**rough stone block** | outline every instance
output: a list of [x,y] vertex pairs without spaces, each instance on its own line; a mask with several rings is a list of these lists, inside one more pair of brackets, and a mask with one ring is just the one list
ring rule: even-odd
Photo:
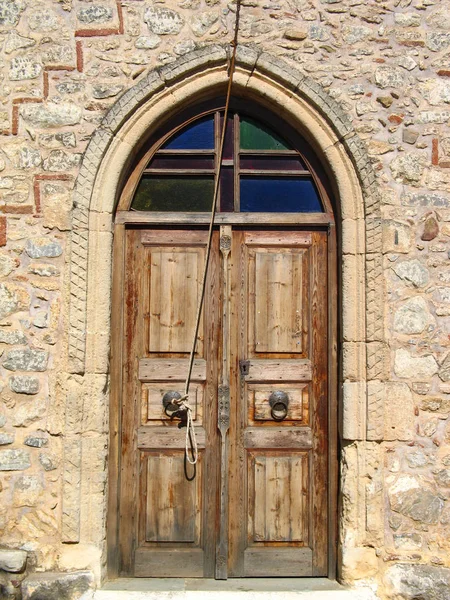
[[[60,256],[62,253],[62,248],[60,244],[56,241],[49,238],[42,237],[44,238],[36,238],[27,240],[25,247],[26,252],[30,257],[34,259],[47,257],[48,258],[52,258]],[[60,151],[52,151],[55,152],[62,152]]]
[[368,578],[374,576],[378,571],[378,559],[374,548],[362,547],[356,547],[352,548],[343,548],[342,553],[342,576],[345,581],[350,581]]
[[7,471],[24,470],[28,469],[31,465],[30,456],[29,452],[23,450],[17,449],[9,449],[7,450],[0,450],[0,471]]
[[15,439],[15,434],[13,433],[0,432],[0,446],[4,445],[8,445],[13,443]]
[[438,365],[433,355],[429,354],[425,356],[415,356],[406,351],[408,350],[400,349],[396,351],[394,369],[395,373],[398,377],[419,380],[427,380],[435,374],[438,370]]
[[33,126],[40,128],[50,128],[70,125],[74,125],[80,122],[82,117],[82,109],[74,104],[70,103],[63,103],[59,104],[53,103],[48,103],[44,104],[23,104],[20,109],[20,114],[26,122]]
[[25,568],[26,563],[27,559],[27,552],[22,550],[0,549],[0,571],[4,571],[14,573],[18,573],[22,572]]
[[87,600],[93,597],[94,579],[93,574],[89,571],[80,571],[68,573],[55,573],[51,572],[43,573],[36,573],[27,577],[22,583],[22,594],[23,600],[76,600],[80,599]]
[[398,477],[388,490],[388,495],[391,509],[420,523],[428,525],[438,523],[440,517],[444,508],[444,501],[437,495],[425,487],[424,482],[416,477],[402,474]]
[[15,393],[31,395],[38,394],[40,386],[39,380],[37,377],[22,375],[18,375],[10,377],[9,382],[10,389]]
[[404,564],[400,563],[389,568],[386,572],[384,580],[388,597],[392,600],[448,600],[450,587],[450,569],[436,566],[419,564]]
[[46,370],[49,356],[48,352],[40,350],[32,350],[27,348],[23,350],[13,350],[9,351],[3,364],[3,368],[13,371],[36,371],[41,372]]
[[411,226],[407,224],[391,220],[387,220],[383,222],[383,253],[409,253],[413,239],[413,230]]

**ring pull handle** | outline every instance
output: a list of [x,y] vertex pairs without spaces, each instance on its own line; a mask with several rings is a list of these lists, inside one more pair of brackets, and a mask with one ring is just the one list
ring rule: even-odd
[[287,417],[288,411],[289,401],[289,397],[287,393],[281,390],[276,390],[270,394],[269,399],[269,403],[271,407],[271,416],[273,420],[278,421],[283,421]]
[[176,391],[167,391],[162,398],[162,402],[164,409],[165,414],[172,419],[177,416],[175,413],[180,410],[180,407],[173,401],[180,400],[182,396],[181,396],[180,392]]

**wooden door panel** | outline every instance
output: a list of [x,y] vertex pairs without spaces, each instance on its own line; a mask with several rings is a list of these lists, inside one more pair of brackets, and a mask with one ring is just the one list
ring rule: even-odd
[[[200,294],[202,271],[204,260],[204,248],[180,247],[163,248],[158,247],[148,249],[149,255],[149,332],[148,349],[149,353],[189,353],[191,349]],[[197,352],[199,356],[203,356],[203,323],[200,324],[197,346]]]
[[[327,334],[327,264],[325,258],[326,232],[236,232],[233,248],[235,292],[232,298],[232,312],[236,314],[239,327],[235,330],[233,348],[238,368],[233,379],[232,392],[237,398],[230,431],[233,442],[230,471],[235,477],[230,492],[230,576],[276,576],[325,575],[327,556],[321,540],[327,533],[327,499],[326,438],[327,416],[322,409],[326,402],[327,355],[324,350]],[[270,399],[273,392],[285,395],[283,401],[287,401],[286,416],[280,423],[273,417]]]
[[245,449],[256,448],[288,448],[297,449],[301,448],[308,449],[312,448],[313,444],[312,433],[311,428],[265,427],[246,427],[243,433],[243,438],[241,443]]
[[313,553],[311,548],[303,547],[289,547],[285,548],[281,547],[262,547],[260,548],[252,547],[245,549],[243,556],[243,564],[242,573],[244,577],[266,577],[273,573],[277,577],[307,576],[310,575],[313,569]]
[[188,399],[192,408],[199,453],[195,479],[186,479],[185,468],[192,477],[192,467],[184,461],[186,428],[182,429],[165,414],[162,399],[167,390],[183,392],[193,337],[207,237],[207,231],[129,230],[127,234],[128,297],[124,309],[124,331],[130,343],[127,347],[128,360],[124,369],[122,448],[122,464],[130,467],[133,477],[123,469],[120,502],[123,512],[119,522],[119,536],[121,547],[122,575],[143,577],[161,577],[173,575],[174,561],[180,564],[177,574],[184,577],[213,576],[214,562],[217,480],[217,361],[212,347],[220,332],[220,294],[213,293],[217,278],[218,251],[212,251],[208,284],[213,292],[205,301],[204,311],[210,318],[201,324]]
[[262,380],[271,381],[311,381],[312,373],[311,361],[307,359],[284,359],[281,361],[277,359],[250,359],[247,361],[248,365],[247,369],[248,373],[243,377],[246,382],[260,381]]
[[248,535],[250,543],[257,544],[261,542],[270,543],[296,542],[304,545],[308,538],[308,521],[305,517],[307,513],[308,483],[309,479],[308,468],[308,453],[283,453],[259,450],[248,453],[249,487],[248,495],[249,505]]
[[150,542],[181,542],[200,543],[201,490],[202,473],[200,460],[198,466],[196,479],[192,481],[186,479],[184,469],[184,451],[175,451],[171,453],[161,451],[149,453],[145,456],[146,464],[146,495],[147,504],[145,530],[145,541]]
[[250,297],[254,296],[255,300],[254,309],[254,323],[249,322],[250,332],[250,345],[255,353],[297,353],[302,351],[303,332],[302,321],[302,294],[297,293],[302,287],[302,266],[303,260],[302,251],[294,253],[281,249],[264,249],[256,250],[250,264]]
[[[183,381],[177,386],[173,382],[167,383],[155,382],[154,384],[142,384],[142,425],[149,423],[153,425],[167,425],[167,415],[165,414],[164,407],[161,400],[165,393],[172,391],[177,391],[180,395],[184,394]],[[194,383],[190,385],[189,401],[192,418],[195,424],[201,424],[203,413],[203,385]]]
[[[157,359],[141,358],[138,364],[138,377],[141,382],[166,381],[180,382],[182,383],[187,371],[189,358],[181,359]],[[206,381],[206,361],[203,359],[196,359],[194,362],[191,379],[193,381]]]
[[253,425],[258,424],[263,421],[274,426],[291,426],[294,424],[309,424],[309,390],[310,386],[308,383],[300,384],[284,384],[277,383],[277,389],[285,392],[288,396],[289,401],[286,419],[278,423],[273,420],[269,399],[273,389],[272,384],[248,384],[248,422]]
[[[176,423],[170,424],[166,420],[163,427],[140,427],[137,432],[137,447],[142,450],[157,449],[184,449],[185,445],[185,430],[179,429]],[[196,436],[198,448],[202,449],[206,447],[206,430],[202,427],[195,427]]]

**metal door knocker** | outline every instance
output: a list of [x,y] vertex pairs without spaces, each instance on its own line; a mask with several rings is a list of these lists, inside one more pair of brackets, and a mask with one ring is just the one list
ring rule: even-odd
[[180,400],[183,396],[177,391],[169,391],[164,394],[162,398],[162,402],[164,409],[165,414],[172,420],[176,418],[180,419],[180,423],[178,425],[179,428],[186,426],[187,418],[187,412],[184,406],[179,406],[175,401]]
[[288,412],[289,398],[287,393],[281,390],[276,390],[270,394],[269,399],[269,403],[271,407],[271,415],[274,421],[281,421],[285,419]]

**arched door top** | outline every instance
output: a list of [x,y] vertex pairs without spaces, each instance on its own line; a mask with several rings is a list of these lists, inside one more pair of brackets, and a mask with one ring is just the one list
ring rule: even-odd
[[155,212],[208,212],[211,208],[215,178],[219,176],[220,185],[217,212],[222,213],[306,213],[321,215],[327,212],[332,220],[330,185],[320,164],[310,146],[302,136],[276,115],[255,103],[233,97],[227,122],[222,161],[219,167],[219,148],[224,116],[224,99],[217,98],[180,112],[176,117],[163,125],[143,144],[119,203],[118,209],[152,213],[150,217],[155,218]]

